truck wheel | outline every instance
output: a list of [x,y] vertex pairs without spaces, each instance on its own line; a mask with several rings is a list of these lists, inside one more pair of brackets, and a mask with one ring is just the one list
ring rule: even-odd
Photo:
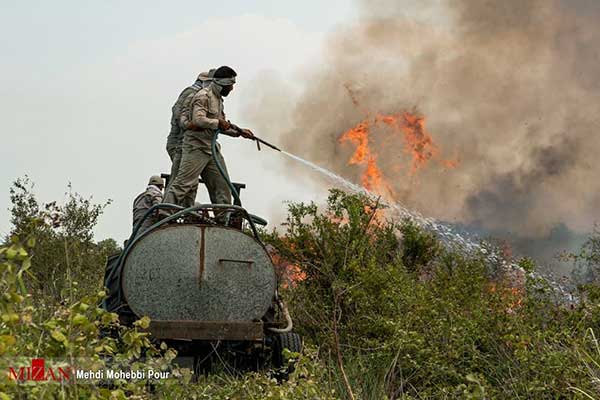
[[287,349],[291,352],[298,353],[302,353],[302,341],[300,335],[294,332],[287,332],[285,333],[277,334],[273,336],[272,349],[272,365],[279,371],[276,373],[279,380],[284,380],[295,370],[295,363],[291,362],[286,364],[286,360],[284,356],[284,349]]

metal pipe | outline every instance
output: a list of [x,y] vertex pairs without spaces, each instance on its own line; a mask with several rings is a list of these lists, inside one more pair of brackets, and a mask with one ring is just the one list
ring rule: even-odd
[[274,328],[272,327],[266,328],[270,331],[276,333],[285,333],[290,332],[293,328],[293,322],[290,315],[287,307],[283,301],[278,299],[277,303],[279,307],[283,313],[286,321],[286,327],[282,329],[280,328]]

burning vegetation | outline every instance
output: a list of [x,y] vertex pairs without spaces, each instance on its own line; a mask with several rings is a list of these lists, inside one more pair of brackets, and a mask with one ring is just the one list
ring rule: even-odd
[[[395,199],[396,195],[391,180],[412,178],[432,160],[437,159],[446,169],[458,166],[458,160],[451,160],[439,159],[441,151],[434,142],[432,136],[425,128],[425,117],[415,112],[403,111],[391,114],[376,113],[373,117],[366,118],[340,136],[338,140],[341,144],[348,143],[354,145],[354,151],[348,162],[349,165],[358,165],[363,166],[361,181],[362,186],[368,190],[389,199]],[[378,157],[377,146],[390,146],[401,150],[404,155],[396,167],[390,170],[394,176],[386,176],[378,163]],[[354,96],[353,101],[356,105],[356,100]]]

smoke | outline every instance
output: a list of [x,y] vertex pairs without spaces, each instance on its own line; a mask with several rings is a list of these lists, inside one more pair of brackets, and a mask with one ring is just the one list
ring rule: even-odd
[[[550,237],[556,225],[573,232],[588,232],[597,218],[600,188],[600,164],[596,161],[600,152],[600,23],[600,2],[589,0],[521,0],[489,1],[453,0],[430,2],[425,6],[415,6],[414,2],[392,0],[366,1],[359,3],[361,15],[357,22],[340,28],[329,38],[321,59],[313,61],[312,71],[304,77],[305,87],[290,116],[290,124],[283,137],[283,147],[359,183],[363,167],[347,164],[354,148],[338,141],[341,134],[370,115],[414,110],[425,117],[427,129],[440,151],[439,159],[457,159],[458,166],[450,170],[434,159],[412,176],[407,173],[409,160],[400,138],[391,136],[384,126],[373,130],[370,140],[380,167],[401,202],[430,216],[457,223],[477,226],[491,232],[505,232],[529,240]],[[277,114],[276,107],[263,113]]]

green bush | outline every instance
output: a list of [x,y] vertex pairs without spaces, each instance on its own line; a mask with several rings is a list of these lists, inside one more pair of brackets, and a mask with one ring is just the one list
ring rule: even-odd
[[[376,204],[369,198],[332,191],[325,208],[322,212],[313,204],[291,204],[284,233],[274,232],[266,238],[284,259],[297,264],[306,276],[285,292],[298,328],[307,340],[319,346],[321,358],[338,377],[338,391],[346,396],[377,399],[384,398],[556,398],[574,394],[573,387],[592,392],[597,389],[587,373],[578,348],[584,346],[585,328],[597,326],[598,304],[584,302],[572,309],[555,304],[550,288],[528,279],[521,287],[508,277],[491,275],[484,259],[443,248],[436,239],[407,220],[399,224],[384,219]],[[527,268],[531,268],[531,260],[526,260]]]
[[[22,359],[41,358],[64,363],[74,362],[78,367],[104,368],[108,359],[113,363],[125,363],[132,367],[160,369],[166,369],[175,354],[163,346],[159,350],[151,341],[148,333],[142,330],[149,324],[147,318],[139,320],[131,329],[118,325],[118,316],[96,307],[105,294],[101,291],[86,295],[73,288],[70,296],[79,299],[71,303],[43,304],[27,292],[27,279],[31,273],[32,258],[29,254],[36,242],[30,238],[23,244],[14,237],[11,244],[0,248],[0,291],[3,295],[0,301],[0,354],[3,371],[8,371],[8,367]],[[115,382],[113,390],[89,384],[60,384],[52,382],[39,383],[35,382],[18,383],[3,372],[0,379],[0,394],[16,398],[50,399],[55,398],[112,398],[121,391],[136,395],[144,394],[148,391],[145,383]],[[113,329],[119,333],[120,341],[100,334],[102,329]],[[135,361],[143,354],[147,357],[143,363]]]
[[[304,337],[306,351],[288,382],[280,383],[268,372],[233,374],[221,370],[192,382],[192,373],[173,364],[175,352],[151,338],[144,328],[150,322],[145,318],[129,329],[119,325],[116,316],[95,306],[102,299],[101,280],[105,256],[118,248],[114,242],[94,243],[92,229],[104,208],[72,194],[64,205],[40,206],[25,182],[17,182],[12,193],[14,235],[0,250],[0,358],[4,361],[17,357],[88,360],[100,366],[111,361],[138,368],[170,369],[175,376],[149,385],[147,381],[114,381],[111,387],[87,383],[65,385],[32,383],[20,384],[0,376],[0,399],[13,398],[183,399],[323,399],[346,398],[366,399],[483,398],[592,398],[600,396],[600,347],[595,335],[600,324],[600,305],[594,283],[577,305],[556,304],[552,286],[542,279],[525,278],[521,281],[491,271],[484,258],[445,248],[431,235],[408,221],[386,221],[384,209],[372,199],[333,190],[323,211],[313,204],[291,204],[283,230],[264,234],[265,240],[277,250],[280,259],[303,270],[294,283],[281,291],[290,306],[296,328]],[[535,268],[533,261],[525,258],[519,264],[529,272]],[[119,341],[100,334],[107,328],[118,332]]]
[[[90,399],[180,399],[185,398],[208,399],[336,399],[335,392],[326,381],[327,376],[316,360],[316,355],[309,349],[307,355],[301,359],[289,381],[282,385],[265,373],[255,373],[239,376],[222,373],[200,378],[198,383],[191,382],[191,371],[178,368],[173,362],[176,352],[162,343],[157,343],[146,330],[150,320],[146,317],[139,320],[130,328],[119,325],[117,315],[96,307],[105,294],[101,291],[87,296],[74,287],[69,297],[78,299],[71,303],[40,304],[27,290],[27,281],[31,273],[32,258],[29,254],[36,242],[30,239],[23,243],[14,238],[10,244],[0,248],[0,291],[3,295],[0,300],[0,367],[4,371],[22,359],[43,358],[58,362],[57,366],[68,364],[83,369],[102,369],[119,366],[125,369],[139,370],[172,371],[171,378],[163,380],[116,380],[109,386],[87,381],[62,384],[54,382],[33,382],[17,383],[7,373],[0,374],[0,399],[69,399],[73,398]],[[116,331],[118,340],[101,334],[107,330]]]
[[37,245],[31,249],[33,256],[30,269],[36,278],[29,280],[30,285],[29,289],[39,296],[52,299],[65,298],[73,285],[77,285],[85,292],[94,292],[101,288],[106,257],[121,250],[113,239],[108,239],[98,242],[93,241],[93,230],[104,210],[110,203],[96,204],[72,191],[69,185],[64,204],[53,202],[41,205],[33,192],[33,185],[27,177],[14,182],[10,190],[12,231],[6,241],[12,236],[25,237],[34,237],[37,241]]

